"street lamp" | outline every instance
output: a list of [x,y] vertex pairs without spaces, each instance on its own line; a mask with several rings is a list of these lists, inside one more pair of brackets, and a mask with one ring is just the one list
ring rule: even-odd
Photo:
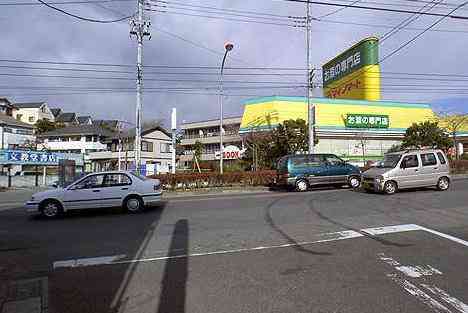
[[220,174],[223,174],[223,160],[224,154],[223,156],[224,151],[223,142],[223,72],[226,59],[228,52],[232,50],[234,46],[231,42],[226,42],[224,48],[225,46],[225,52],[223,58],[221,67],[220,72],[219,88],[220,88],[219,94],[220,114],[220,128],[219,126],[220,132]]

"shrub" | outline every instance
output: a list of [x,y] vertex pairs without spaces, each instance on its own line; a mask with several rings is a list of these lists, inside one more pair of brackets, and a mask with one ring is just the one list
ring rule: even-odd
[[450,165],[452,173],[456,174],[463,173],[468,173],[468,160],[451,160],[450,163]]
[[150,178],[156,178],[160,180],[164,188],[172,190],[181,189],[194,189],[212,187],[218,187],[237,186],[241,187],[254,186],[267,186],[273,184],[276,177],[276,171],[238,172],[227,172],[222,175],[217,172],[197,173],[184,173],[170,174],[154,175]]

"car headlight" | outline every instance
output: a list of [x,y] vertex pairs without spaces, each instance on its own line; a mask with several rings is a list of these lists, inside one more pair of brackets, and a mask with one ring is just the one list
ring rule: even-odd
[[380,184],[384,181],[384,177],[380,175],[381,176],[377,176],[375,179],[375,181],[379,184]]

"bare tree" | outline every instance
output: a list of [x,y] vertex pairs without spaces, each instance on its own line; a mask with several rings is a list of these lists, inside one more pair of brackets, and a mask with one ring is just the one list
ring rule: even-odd
[[459,157],[459,151],[458,146],[457,133],[464,128],[468,126],[468,114],[464,113],[441,112],[438,114],[439,118],[441,127],[445,129],[452,137],[454,145],[456,157],[457,160]]

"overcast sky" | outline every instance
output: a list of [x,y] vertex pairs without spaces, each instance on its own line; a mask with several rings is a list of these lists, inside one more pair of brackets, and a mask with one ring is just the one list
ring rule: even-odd
[[[154,66],[219,67],[226,40],[233,42],[235,47],[227,61],[225,116],[241,115],[243,100],[264,95],[306,95],[303,88],[278,89],[271,86],[303,85],[305,80],[304,71],[290,70],[284,72],[284,68],[306,68],[305,28],[227,20],[232,19],[252,20],[266,23],[295,24],[288,16],[305,16],[305,4],[276,0],[206,0],[200,1],[166,0],[154,3],[150,8],[166,12],[146,12],[152,23],[152,39],[144,43],[144,64]],[[135,87],[134,73],[114,73],[8,68],[4,66],[92,69],[135,72],[133,67],[106,67],[25,63],[8,63],[3,60],[22,60],[133,65],[136,61],[136,42],[129,39],[129,21],[107,24],[101,24],[82,21],[50,9],[42,5],[0,5],[0,12],[0,74],[0,96],[5,95],[15,102],[36,101],[47,101],[51,107],[59,107],[98,119],[121,119],[134,122],[135,93],[131,89]],[[383,79],[383,100],[432,103],[436,110],[468,111],[468,57],[468,20],[446,18],[431,31],[427,32],[411,44],[381,64]],[[218,116],[217,77],[215,69],[152,68],[145,68],[145,85],[148,89],[144,96],[144,120],[168,119],[172,106],[178,108],[178,122],[214,118]],[[353,44],[367,36],[382,36],[393,26],[414,15],[347,8],[312,23],[312,65],[318,67]],[[109,1],[101,3],[61,4],[56,6],[74,14],[94,19],[109,20],[133,14],[136,8],[136,1]],[[385,56],[409,40],[439,18],[431,16],[419,16],[414,22],[382,43],[379,55]],[[356,5],[420,11],[425,1],[393,0],[361,0]],[[463,0],[449,0],[431,9],[431,13],[447,13]],[[336,11],[337,7],[312,5],[312,16],[319,17]],[[168,93],[167,88],[196,88],[189,94]],[[420,74],[424,73],[455,74],[467,76],[410,76],[402,73]],[[83,76],[87,78],[34,77],[12,76],[16,75]],[[229,67],[255,67],[282,68],[273,70],[229,69]],[[0,4],[13,3],[37,3],[31,0],[0,0]],[[468,16],[468,6],[459,9],[453,14]],[[112,92],[89,92],[101,88],[113,88]],[[340,0],[333,3],[349,4],[354,1]],[[264,14],[250,18],[252,11]],[[377,26],[352,25],[347,23],[372,24]],[[205,7],[215,7],[227,10],[217,11]],[[179,13],[217,17],[187,16]],[[189,80],[184,82],[160,81],[165,80]],[[118,92],[114,89],[127,88],[126,92]],[[167,89],[158,93],[154,88]],[[210,75],[192,75],[202,72]],[[278,73],[295,74],[287,76]],[[105,79],[91,79],[98,76]],[[42,89],[53,87],[62,89]]]

